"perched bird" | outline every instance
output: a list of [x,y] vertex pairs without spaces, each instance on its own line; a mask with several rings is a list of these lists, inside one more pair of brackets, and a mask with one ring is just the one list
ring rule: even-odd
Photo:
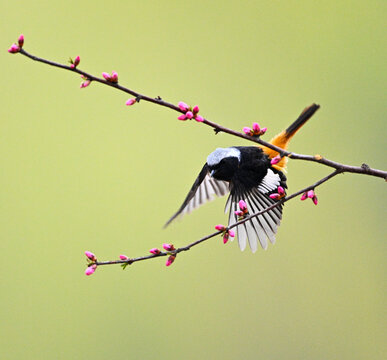
[[[245,200],[249,214],[257,213],[274,204],[278,199],[269,196],[278,192],[278,187],[287,188],[285,176],[287,157],[283,157],[278,163],[272,164],[272,160],[279,153],[265,146],[257,146],[240,146],[225,148],[218,148],[208,156],[207,160],[179,210],[169,219],[165,226],[169,225],[176,217],[188,213],[208,201],[213,200],[215,194],[219,197],[230,193],[225,208],[225,212],[229,211],[228,227],[238,222],[238,204],[240,200]],[[254,253],[258,247],[258,240],[262,248],[266,249],[269,241],[274,244],[278,227],[282,218],[282,204],[237,226],[236,231],[240,249],[244,250],[248,242],[251,249]],[[286,150],[291,139],[294,135],[318,109],[319,105],[313,104],[304,110],[297,120],[286,129],[273,138],[269,143]]]

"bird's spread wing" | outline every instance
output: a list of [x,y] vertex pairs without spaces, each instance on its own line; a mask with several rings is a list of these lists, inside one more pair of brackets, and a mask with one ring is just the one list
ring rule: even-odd
[[[286,179],[284,175],[273,171],[269,169],[267,174],[258,186],[248,190],[236,186],[232,189],[229,197],[227,201],[225,211],[230,210],[228,226],[235,224],[238,220],[237,216],[234,212],[239,210],[238,203],[241,199],[246,202],[249,214],[253,214],[261,211],[276,203],[276,200],[270,199],[269,194],[276,192],[278,186],[286,187]],[[255,252],[258,247],[258,240],[262,248],[266,249],[268,245],[267,238],[271,243],[275,243],[275,236],[282,217],[282,204],[236,227],[236,231],[240,248],[242,250],[244,250],[248,241],[252,251]]]
[[214,199],[214,195],[219,197],[224,195],[229,192],[229,187],[228,182],[217,180],[210,176],[207,163],[205,164],[183,203],[179,209],[167,222],[164,227],[168,226],[176,217],[189,213],[203,204]]

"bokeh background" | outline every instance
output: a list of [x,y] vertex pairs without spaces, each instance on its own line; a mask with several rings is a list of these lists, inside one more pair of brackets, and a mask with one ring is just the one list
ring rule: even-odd
[[[386,109],[386,1],[108,1],[32,1],[14,2],[1,0],[1,15],[0,179],[0,346],[2,359],[130,359],[381,359],[386,357],[386,269],[385,184],[382,179],[345,174],[318,188],[319,206],[296,200],[287,203],[276,245],[258,253],[240,252],[235,241],[224,246],[218,237],[179,256],[171,268],[166,268],[163,259],[136,264],[124,271],[118,266],[103,267],[90,277],[85,276],[84,250],[94,251],[101,260],[116,259],[121,252],[133,257],[146,254],[148,249],[169,241],[180,247],[210,232],[215,224],[226,222],[221,198],[162,231],[163,222],[179,207],[209,153],[217,147],[249,144],[225,134],[214,135],[211,129],[194,122],[179,122],[173,111],[147,103],[126,107],[127,95],[97,84],[79,91],[80,78],[70,73],[46,66],[5,51],[24,32],[26,51],[63,63],[79,54],[82,69],[95,74],[117,70],[121,83],[148,95],[200,105],[202,115],[237,131],[255,121],[268,128],[267,139],[290,124],[305,106],[317,101],[322,107],[292,143],[291,150],[301,153],[321,154],[336,161],[385,169]],[[288,171],[290,192],[296,191],[329,173],[330,169],[310,163],[290,161]]]

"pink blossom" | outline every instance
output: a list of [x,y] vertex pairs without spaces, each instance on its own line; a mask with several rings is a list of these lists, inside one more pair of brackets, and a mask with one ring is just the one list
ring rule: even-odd
[[226,244],[228,242],[229,238],[229,234],[226,232],[223,237],[223,243]]
[[127,260],[130,258],[128,257],[127,256],[122,254],[123,255],[119,255],[119,258],[122,260]]
[[105,79],[107,81],[111,81],[111,77],[110,74],[109,74],[105,72],[103,72],[102,75]]
[[20,51],[20,47],[18,45],[14,44],[8,49],[8,52],[14,54],[19,52]]
[[195,105],[192,110],[193,114],[195,115],[199,112],[199,108],[198,105]]
[[190,109],[190,108],[187,104],[183,102],[179,102],[178,104],[178,108],[179,107],[181,111],[186,112]]
[[85,253],[86,257],[93,261],[97,260],[96,259],[95,255],[91,252],[89,251],[85,251]]
[[178,119],[179,120],[184,120],[182,121],[187,120],[187,118],[185,114],[183,114],[179,116]]
[[251,135],[252,133],[252,129],[248,127],[244,127],[243,130],[243,132],[247,135]]
[[271,165],[274,165],[280,162],[281,161],[281,157],[279,155],[275,156],[275,157],[271,159]]
[[279,200],[280,199],[280,195],[277,193],[272,193],[274,194],[270,194],[269,197],[272,199]]
[[167,260],[166,262],[166,266],[170,266],[174,261],[176,257],[177,256],[171,255],[170,255]]
[[84,88],[90,85],[91,81],[89,80],[85,80],[85,81],[81,83],[80,88]]
[[253,136],[259,136],[264,134],[267,130],[267,128],[263,128],[261,129],[258,123],[254,122],[252,125],[252,128],[246,127],[243,128],[243,132],[248,135]]
[[160,253],[161,251],[157,248],[153,248],[149,250],[150,253],[156,255]]
[[194,115],[193,114],[191,111],[187,111],[185,115],[187,119],[192,119]]
[[318,203],[318,199],[313,189],[303,193],[300,199],[302,200],[302,201],[307,199],[308,198],[312,199],[312,201],[316,206]]
[[245,213],[247,212],[247,206],[244,200],[240,200],[238,205],[239,205],[240,210]]
[[278,186],[277,190],[280,195],[284,195],[285,193],[285,191],[283,187],[282,186]]
[[175,248],[173,244],[164,243],[163,246],[163,248],[167,251],[171,251],[175,250]]
[[234,211],[235,215],[238,215],[236,216],[240,217],[244,215],[244,212],[240,211]]
[[219,231],[224,231],[225,230],[225,226],[221,224],[217,225],[216,224],[215,229]]
[[71,63],[72,62],[70,66],[70,67],[74,69],[79,65],[80,61],[80,56],[76,56],[76,57],[73,62],[70,58]]
[[235,237],[235,232],[232,230],[228,230],[229,236],[231,237]]
[[136,98],[131,98],[127,100],[126,103],[127,106],[130,106],[136,103]]
[[193,118],[198,122],[203,122],[204,120],[204,118],[202,116],[198,115],[197,115]]
[[25,35],[21,34],[18,39],[18,43],[20,48],[22,48],[24,43],[24,36]]
[[118,76],[117,72],[113,71],[110,79],[111,82],[116,83],[118,82]]
[[85,272],[85,275],[89,276],[93,274],[95,271],[97,267],[98,266],[94,264],[88,267],[87,268]]
[[260,127],[258,123],[254,122],[252,126],[252,131],[253,129],[254,134],[257,133],[261,132],[260,131]]

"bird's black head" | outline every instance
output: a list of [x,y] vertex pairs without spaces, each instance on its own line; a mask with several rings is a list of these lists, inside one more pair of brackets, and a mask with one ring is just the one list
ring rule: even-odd
[[239,166],[240,159],[241,155],[239,150],[236,148],[230,147],[232,148],[219,148],[209,155],[207,159],[207,163],[211,176],[218,180],[229,181],[232,179]]

